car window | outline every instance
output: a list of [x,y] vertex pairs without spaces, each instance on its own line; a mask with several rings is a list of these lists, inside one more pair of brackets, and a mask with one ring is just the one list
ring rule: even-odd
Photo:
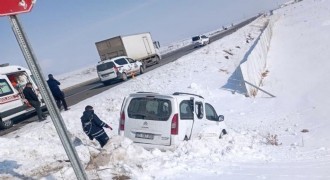
[[201,102],[196,102],[195,105],[195,110],[196,116],[200,119],[202,119],[204,115],[203,103]]
[[211,105],[207,103],[205,104],[205,108],[206,118],[209,120],[216,121],[218,118],[218,116],[212,105]]
[[136,119],[149,120],[164,121],[168,120],[172,112],[171,111],[171,101],[166,99],[152,98],[135,98],[130,101],[128,108],[128,117]]
[[8,95],[13,93],[13,91],[8,83],[5,79],[0,79],[0,97]]
[[130,58],[127,58],[127,60],[131,63],[135,63],[136,61]]
[[128,64],[127,60],[123,58],[115,60],[115,63],[119,65],[123,65]]
[[115,65],[113,62],[109,62],[105,63],[102,64],[98,65],[97,66],[97,71],[105,71],[105,70],[113,68]]
[[191,108],[193,107],[190,106],[190,102],[189,100],[185,100],[181,102],[180,105],[180,118],[183,119],[193,119],[193,112]]
[[201,38],[208,38],[204,35],[202,35]]
[[196,36],[192,38],[192,41],[196,41],[200,39],[200,37],[198,36]]

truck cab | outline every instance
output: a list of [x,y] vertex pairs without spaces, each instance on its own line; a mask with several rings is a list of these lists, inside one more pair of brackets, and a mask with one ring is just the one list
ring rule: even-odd
[[[40,93],[33,79],[31,72],[27,69],[23,67],[17,66],[12,66],[8,64],[2,64],[0,67],[0,128],[5,129],[9,128],[13,126],[13,121],[12,119],[19,116],[27,113],[34,112],[34,109],[28,102],[24,97],[23,93],[23,89],[25,88],[26,83],[31,82],[33,86],[33,88],[37,95],[40,101],[42,102],[42,98]],[[40,106],[46,106],[43,102]]]

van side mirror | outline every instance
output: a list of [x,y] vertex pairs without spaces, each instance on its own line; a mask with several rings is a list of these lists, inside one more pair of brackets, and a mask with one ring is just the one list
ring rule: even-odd
[[219,115],[218,120],[219,122],[224,121],[224,116],[223,115]]

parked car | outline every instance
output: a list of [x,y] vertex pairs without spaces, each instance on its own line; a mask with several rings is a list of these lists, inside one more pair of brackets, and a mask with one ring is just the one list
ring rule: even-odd
[[181,93],[177,92],[171,95],[167,95],[147,92],[140,92],[131,94],[125,98],[121,108],[118,134],[130,139],[135,143],[140,145],[148,149],[157,148],[165,150],[168,149],[174,149],[180,141],[189,140],[193,138],[211,137],[222,138],[227,132],[223,114],[219,116],[212,105],[206,102],[202,96],[188,93]]
[[144,69],[142,63],[139,61],[134,60],[125,56],[118,56],[120,57],[116,57],[109,60],[100,61],[97,66],[97,72],[100,79],[104,84],[109,84],[111,81],[116,80],[121,80],[125,81],[129,78],[127,77],[135,76],[136,74],[140,74],[144,73]]
[[198,36],[194,36],[192,39],[192,43],[194,44],[194,48],[202,46],[209,44],[210,40],[208,39],[210,38],[204,35],[200,35]]

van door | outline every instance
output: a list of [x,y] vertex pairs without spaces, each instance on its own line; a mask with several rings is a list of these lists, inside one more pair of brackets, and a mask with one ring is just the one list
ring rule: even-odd
[[114,66],[115,68],[115,64],[114,63],[110,61],[110,62],[101,63],[97,65],[97,71],[99,76],[101,80],[102,81],[116,78],[117,76],[117,71],[116,73]]
[[169,99],[165,99],[152,96],[148,97],[136,97],[131,99],[125,112],[125,126],[124,135],[135,142],[139,143],[159,145],[163,145],[167,146],[171,145],[171,121],[174,115],[172,112],[172,108],[173,100]]
[[220,133],[222,129],[219,128],[218,116],[212,105],[205,103],[196,101],[195,104],[195,111],[194,115],[196,118],[193,129],[193,133],[192,136],[195,137],[201,138],[202,137],[217,137]]
[[130,75],[132,71],[132,67],[130,63],[124,58],[121,58],[114,61],[118,66],[119,64],[119,68],[122,69],[122,72],[125,72],[127,76],[131,76]]
[[205,118],[204,109],[205,108],[204,105],[202,101],[195,101],[194,104],[194,114],[193,112],[194,119],[194,123],[192,128],[192,132],[190,138],[194,138],[198,135],[197,133],[201,131],[205,125],[204,118]]
[[193,101],[191,100],[182,100],[179,104],[179,117],[180,121],[179,124],[180,132],[182,132],[179,137],[180,140],[189,139],[190,139],[195,120],[193,110]]
[[0,116],[3,121],[8,120],[11,118],[23,113],[23,111],[27,109],[28,107],[24,104],[22,99],[19,94],[19,93],[13,86],[9,80],[6,75],[0,75]]
[[127,58],[127,59],[130,64],[132,68],[132,71],[136,73],[137,72],[139,72],[139,65],[136,63],[137,61],[130,58]]

